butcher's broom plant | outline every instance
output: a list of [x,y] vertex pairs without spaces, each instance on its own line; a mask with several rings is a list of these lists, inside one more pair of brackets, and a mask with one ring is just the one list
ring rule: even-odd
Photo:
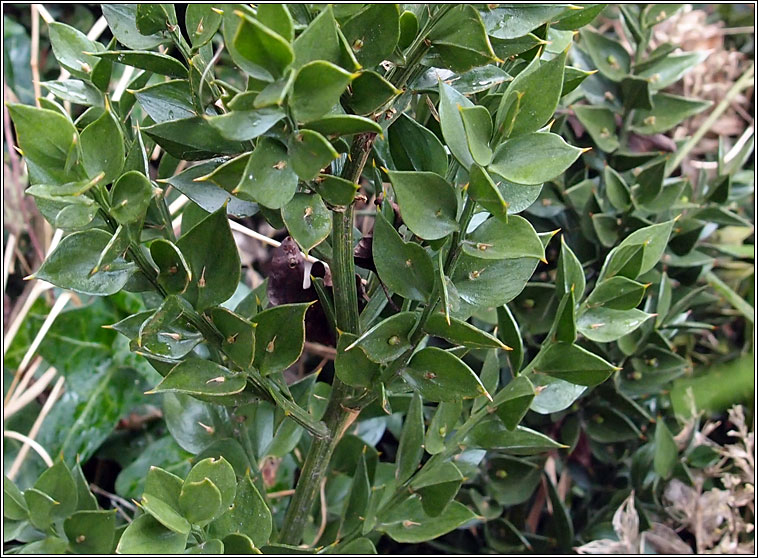
[[[70,78],[46,84],[58,100],[77,106],[75,116],[56,100],[39,99],[39,106],[8,106],[38,208],[51,224],[67,233],[33,277],[86,296],[141,293],[145,309],[110,325],[163,377],[144,397],[159,403],[180,446],[198,457],[182,477],[157,466],[149,469],[134,520],[120,527],[113,511],[98,510],[78,465],[60,460],[23,493],[6,479],[5,492],[16,539],[44,552],[285,552],[297,546],[315,552],[370,553],[383,535],[400,543],[423,543],[462,527],[494,520],[462,486],[474,478],[485,455],[528,468],[526,458],[572,447],[523,422],[530,409],[549,417],[595,391],[647,416],[634,400],[655,373],[651,358],[679,362],[671,344],[676,332],[699,328],[680,316],[688,301],[674,293],[661,259],[687,269],[704,221],[741,219],[720,206],[734,194],[730,178],[744,162],[731,163],[705,192],[709,205],[684,220],[686,182],[669,178],[682,157],[631,151],[630,136],[662,132],[707,106],[658,91],[677,80],[692,62],[664,47],[645,53],[652,26],[668,13],[653,8],[623,7],[639,52],[632,58],[620,43],[586,28],[605,6],[539,5],[189,5],[181,22],[170,3],[102,6],[113,39],[105,46],[64,23],[50,25],[51,48]],[[249,290],[234,235],[257,218],[290,235],[274,253],[266,286]],[[333,347],[334,362],[294,383],[285,373],[313,342]],[[565,513],[553,546],[566,549],[575,542],[571,518]],[[561,224],[546,192],[577,211]],[[110,74],[127,66],[134,72],[130,84],[112,87]],[[566,508],[549,479],[546,484],[555,515]],[[589,133],[564,139],[568,117]],[[386,431],[398,444],[376,448]],[[169,209],[182,204],[181,223]],[[521,216],[536,200],[540,211]],[[738,296],[716,276],[713,283]]]

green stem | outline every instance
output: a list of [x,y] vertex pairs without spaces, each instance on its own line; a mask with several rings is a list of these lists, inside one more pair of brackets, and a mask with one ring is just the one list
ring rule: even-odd
[[[304,461],[294,495],[289,505],[278,540],[284,544],[297,544],[301,541],[304,526],[309,516],[335,447],[345,431],[358,415],[361,409],[352,409],[344,404],[353,396],[353,389],[334,377],[329,402],[323,419],[329,434],[322,438],[314,439]],[[355,334],[359,334],[359,315],[353,251],[353,206],[349,206],[344,212],[333,212],[333,252],[331,268],[337,328],[341,331]],[[360,134],[354,138],[349,157],[342,173],[343,178],[358,183],[371,149],[374,134]]]

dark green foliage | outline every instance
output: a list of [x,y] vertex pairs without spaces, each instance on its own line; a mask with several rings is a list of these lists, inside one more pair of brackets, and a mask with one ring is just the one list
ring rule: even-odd
[[[430,541],[499,552],[567,552],[591,536],[595,521],[589,501],[609,507],[608,488],[633,488],[645,503],[655,502],[666,479],[684,477],[670,419],[671,398],[664,394],[704,356],[702,332],[715,325],[753,324],[743,282],[753,271],[747,244],[751,216],[739,204],[753,189],[744,166],[752,148],[718,158],[717,176],[692,187],[674,154],[635,152],[630,138],[667,132],[709,104],[663,92],[700,58],[700,53],[646,52],[657,17],[634,4],[615,9],[634,54],[621,41],[590,26],[605,5],[493,5],[283,4],[188,6],[181,23],[172,4],[105,5],[102,10],[115,40],[106,46],[61,23],[49,28],[53,53],[74,79],[46,84],[58,98],[90,108],[75,123],[55,105],[10,104],[9,113],[29,171],[30,193],[47,220],[68,233],[34,276],[82,295],[133,297],[102,317],[94,304],[80,321],[107,321],[116,330],[92,335],[100,363],[90,381],[96,386],[67,437],[42,435],[63,457],[23,490],[5,479],[6,517],[24,551],[152,553],[369,552]],[[135,401],[159,405],[169,434],[154,428],[115,460],[123,466],[115,491],[140,503],[129,525],[93,502],[74,456],[89,458]],[[230,217],[252,217],[286,229],[290,237],[271,261],[268,287],[247,288]],[[302,362],[319,332],[335,349],[326,373],[291,382],[288,370]],[[108,83],[127,66],[141,72],[116,103]],[[179,194],[188,198],[177,239],[167,205]],[[353,226],[356,208],[373,217],[373,231],[364,236]],[[533,504],[548,499],[551,512],[535,535]],[[729,302],[742,318],[736,322],[704,285]],[[148,398],[124,387],[129,369]],[[148,156],[158,146],[163,153],[156,175]],[[54,347],[42,346],[41,353],[54,366]],[[119,452],[115,437],[100,452]],[[570,474],[576,481],[573,491],[560,484]],[[86,335],[60,336],[60,346]]]

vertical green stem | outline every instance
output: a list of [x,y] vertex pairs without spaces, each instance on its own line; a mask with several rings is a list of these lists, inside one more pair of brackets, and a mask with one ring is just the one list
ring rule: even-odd
[[[309,516],[335,447],[344,432],[357,416],[359,410],[348,408],[344,404],[353,394],[353,389],[334,377],[329,402],[323,419],[329,433],[326,437],[314,439],[304,461],[293,497],[289,505],[279,537],[280,543],[297,545],[302,539],[303,528]],[[353,252],[353,206],[349,206],[344,212],[333,212],[333,252],[331,268],[337,328],[341,331],[355,334],[359,333],[359,316]],[[349,157],[341,176],[353,182],[358,182],[369,155],[374,134],[361,134],[354,138]]]

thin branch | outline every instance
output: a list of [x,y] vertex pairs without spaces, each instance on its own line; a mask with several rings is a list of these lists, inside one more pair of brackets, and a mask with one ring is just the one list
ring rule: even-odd
[[121,505],[135,514],[138,510],[136,506],[127,500],[115,494],[111,493],[92,483],[89,486],[90,490],[94,493],[105,497]]
[[[34,441],[45,419],[57,400],[63,387],[64,379],[61,375],[53,388],[48,398],[33,425],[28,435],[29,442]],[[30,444],[26,441],[19,451],[7,475],[12,480],[15,478],[23,463],[29,450]]]
[[3,292],[5,292],[8,278],[10,272],[14,261],[13,257],[15,249],[16,240],[16,236],[13,232],[9,232],[8,239],[4,250],[3,265],[3,277],[2,284]]
[[40,295],[52,287],[50,284],[42,281],[36,281],[19,312],[14,318],[9,327],[4,337],[3,344],[3,356],[7,353],[8,349],[19,330],[23,321]]
[[[21,449],[31,447],[39,455],[48,467],[52,467],[53,461],[47,452],[38,442],[18,432],[9,430],[4,430],[3,435],[6,437],[15,439],[24,443]],[[10,479],[14,478],[8,475]]]
[[134,67],[130,66],[126,66],[117,85],[111,98],[113,102],[118,102],[123,94],[126,90],[130,82],[130,80],[134,72]]
[[57,370],[51,367],[28,389],[26,390],[17,397],[12,399],[10,403],[3,410],[3,415],[4,421],[8,419],[40,395],[47,387],[57,375]]
[[42,357],[37,357],[28,368],[25,372],[19,367],[15,372],[14,377],[4,399],[4,404],[6,405],[10,403],[10,401],[14,399],[14,394],[16,390],[16,386],[18,385],[18,391],[23,392],[31,379],[34,375],[42,362]]
[[36,106],[40,107],[41,88],[40,81],[39,64],[38,60],[39,56],[39,10],[38,5],[34,4],[31,7],[31,34],[30,57],[30,64],[32,75],[32,80]]
[[285,497],[293,495],[296,491],[293,489],[280,490],[282,491],[271,492],[266,494],[267,498],[272,499],[276,499]]
[[53,306],[46,318],[37,334],[27,350],[19,365],[19,370],[24,370],[31,360],[51,327],[58,316],[63,310],[67,303],[72,299],[72,294],[67,291],[62,293]]
[[87,34],[87,38],[94,41],[98,39],[108,26],[106,19],[102,15],[95,23]]

